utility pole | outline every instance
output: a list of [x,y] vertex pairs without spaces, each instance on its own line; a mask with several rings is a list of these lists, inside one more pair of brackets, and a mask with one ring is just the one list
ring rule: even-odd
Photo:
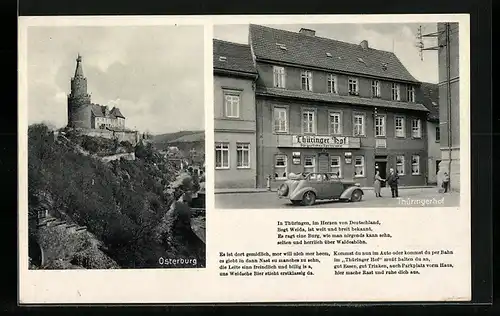
[[445,44],[441,44],[437,43],[437,46],[433,46],[426,48],[424,44],[423,39],[425,37],[429,38],[432,37],[436,38],[443,34],[443,31],[438,31],[431,33],[426,34],[422,34],[422,25],[417,30],[417,41],[416,46],[419,50],[420,56],[423,62],[423,52],[429,50],[438,50],[444,47],[446,48],[446,69],[447,73],[446,80],[446,86],[447,94],[446,98],[447,104],[447,123],[446,121],[448,134],[447,140],[448,142],[448,174],[450,178],[449,187],[451,187],[451,165],[452,159],[451,155],[452,149],[452,140],[451,117],[451,81],[450,48],[450,23],[445,23],[445,28],[444,32],[445,36]]

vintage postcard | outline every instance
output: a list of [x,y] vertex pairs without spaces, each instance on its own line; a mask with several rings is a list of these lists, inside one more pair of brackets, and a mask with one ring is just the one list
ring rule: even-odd
[[20,69],[19,124],[20,128],[19,235],[20,302],[27,304],[56,303],[182,303],[467,301],[471,300],[469,92],[469,15],[283,16],[20,17]]

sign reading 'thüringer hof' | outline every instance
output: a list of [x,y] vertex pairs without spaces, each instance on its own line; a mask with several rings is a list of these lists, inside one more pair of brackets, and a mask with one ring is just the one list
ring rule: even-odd
[[292,147],[298,147],[321,148],[360,148],[360,139],[351,137],[343,136],[325,136],[303,135],[293,135],[292,140]]

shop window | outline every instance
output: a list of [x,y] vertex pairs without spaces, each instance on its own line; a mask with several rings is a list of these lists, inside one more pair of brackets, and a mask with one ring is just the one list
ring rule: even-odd
[[396,157],[396,171],[398,174],[399,175],[404,175],[405,173],[405,158],[403,155],[399,155],[397,156]]
[[287,179],[287,156],[285,155],[281,155],[281,154],[275,156],[274,177],[276,180],[280,180]]
[[339,156],[332,156],[331,159],[330,172],[331,172],[336,175],[340,178],[342,176],[341,173],[341,157]]
[[365,175],[365,164],[364,157],[362,156],[356,156],[354,162],[355,160],[354,169],[354,177],[364,177]]
[[315,172],[315,166],[316,168],[315,160],[315,156],[305,156],[304,159],[304,172],[308,173]]
[[420,175],[420,157],[417,155],[413,155],[412,158],[412,175]]

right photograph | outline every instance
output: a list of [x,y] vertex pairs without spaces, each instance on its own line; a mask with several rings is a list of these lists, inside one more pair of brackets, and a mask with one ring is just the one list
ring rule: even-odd
[[460,205],[460,173],[459,40],[458,23],[303,24],[257,24],[215,25],[213,43],[214,107],[214,175],[215,207],[219,209],[294,209],[301,208],[455,207]]

